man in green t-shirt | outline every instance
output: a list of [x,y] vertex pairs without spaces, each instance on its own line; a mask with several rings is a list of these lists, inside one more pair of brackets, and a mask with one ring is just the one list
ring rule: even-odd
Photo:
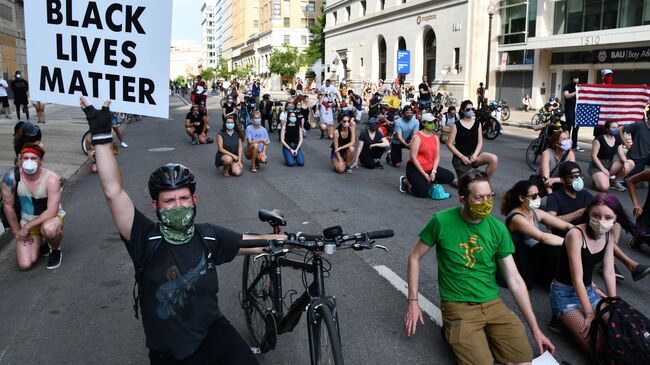
[[497,263],[531,330],[541,354],[547,348],[552,354],[555,348],[548,338],[541,332],[534,315],[526,287],[516,267],[512,255],[514,248],[510,235],[504,224],[490,215],[494,196],[486,173],[476,171],[462,176],[459,181],[460,206],[447,209],[435,214],[420,233],[420,238],[410,254],[408,264],[408,307],[405,318],[407,336],[415,334],[417,322],[425,323],[418,302],[418,295],[420,260],[435,245],[438,265],[438,278],[445,340],[451,345],[459,364],[493,364],[495,360],[500,363],[530,364],[532,360],[532,351],[520,319],[501,301],[495,277]]

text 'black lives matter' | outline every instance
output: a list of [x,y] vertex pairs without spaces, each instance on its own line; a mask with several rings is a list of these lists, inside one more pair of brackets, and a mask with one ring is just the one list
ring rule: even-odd
[[[157,105],[154,98],[155,84],[151,79],[106,72],[85,72],[74,70],[69,80],[65,80],[61,68],[41,65],[40,90],[53,92],[73,94],[79,92],[83,95],[98,98],[101,86],[108,86],[110,99],[115,101],[118,88],[122,90],[121,101]],[[88,2],[82,19],[75,19],[72,13],[73,7],[72,0],[47,0],[47,23],[81,29],[94,28],[98,30],[107,30],[117,33],[146,34],[139,18],[145,13],[147,7],[126,5],[119,3],[110,4],[102,13],[95,1]],[[55,34],[57,55],[57,60],[86,64],[100,64],[103,69],[122,67],[126,69],[132,69],[137,65],[136,42],[129,40],[120,43],[117,39],[101,39],[78,35],[65,36],[60,33]]]

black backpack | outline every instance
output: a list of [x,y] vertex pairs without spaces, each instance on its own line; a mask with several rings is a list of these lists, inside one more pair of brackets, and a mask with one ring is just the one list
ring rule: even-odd
[[[633,365],[650,364],[650,320],[632,306],[618,297],[603,298],[598,304],[594,319],[592,323],[590,336],[592,353],[594,357],[594,362],[600,364]],[[600,333],[603,337],[601,347],[597,348],[599,329],[602,329]]]
[[[135,280],[132,293],[134,301],[134,306],[135,318],[139,320],[139,305],[142,294],[141,283],[145,270],[150,260],[154,255],[158,249],[163,238],[160,232],[159,223],[156,223],[148,236],[148,240],[146,246],[145,251],[139,263],[135,263]],[[199,234],[206,256],[207,262],[212,262],[214,265],[214,252],[216,252],[216,245],[217,241],[216,234],[210,224],[195,224],[195,234]],[[203,232],[207,232],[211,235],[204,235]]]

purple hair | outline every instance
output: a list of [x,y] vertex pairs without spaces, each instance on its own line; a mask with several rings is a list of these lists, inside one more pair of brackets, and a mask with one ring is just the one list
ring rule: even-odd
[[589,222],[589,214],[592,208],[599,205],[604,205],[613,210],[616,215],[616,220],[621,226],[624,229],[631,234],[636,234],[638,230],[636,224],[631,220],[629,218],[619,200],[613,195],[605,193],[600,193],[595,196],[587,206],[583,216],[583,222]]

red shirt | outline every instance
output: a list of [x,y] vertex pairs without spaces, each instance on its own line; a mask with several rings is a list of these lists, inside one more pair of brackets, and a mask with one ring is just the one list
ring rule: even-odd
[[420,131],[415,134],[418,135],[420,139],[420,145],[418,151],[417,159],[420,164],[422,168],[425,172],[430,173],[433,169],[433,164],[437,156],[439,149],[439,144],[438,137],[433,133],[428,137],[424,135],[421,131]]

